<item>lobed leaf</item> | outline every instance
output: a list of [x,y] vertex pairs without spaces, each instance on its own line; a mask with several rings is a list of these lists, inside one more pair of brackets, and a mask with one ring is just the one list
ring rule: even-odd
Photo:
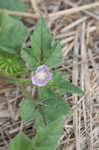
[[32,49],[30,48],[24,48],[23,50],[22,48],[21,55],[23,59],[26,63],[27,67],[28,70],[32,70],[32,71],[36,69],[39,64],[39,62],[36,58],[36,56],[35,58],[32,52]]
[[27,29],[20,21],[13,18],[9,16],[5,13],[0,13],[0,48],[2,51],[14,54],[18,53],[18,51],[24,41],[25,41],[27,33],[28,33]]
[[35,105],[33,101],[29,99],[26,99],[22,101],[21,102],[19,106],[20,106],[20,112],[19,113],[21,117],[23,123],[26,123],[35,119],[37,115],[36,108],[35,110]]
[[22,132],[21,132],[12,140],[11,141],[9,145],[9,150],[32,150],[32,141]]
[[47,66],[52,67],[57,67],[62,65],[62,61],[61,58],[62,60],[61,52],[62,54],[61,50],[61,46],[59,42],[56,42],[52,48],[52,51],[45,63]]
[[54,93],[51,89],[43,88],[45,89],[41,89],[41,101],[43,104],[41,107],[41,108],[45,115],[46,123],[48,124],[52,122],[53,121],[57,120],[58,118],[62,118],[63,116],[67,116],[71,114],[71,110],[67,102],[63,99],[56,93]]
[[56,88],[60,90],[60,92],[67,93],[75,93],[79,94],[84,95],[84,92],[79,88],[71,83],[71,82],[64,78],[64,76],[61,76],[63,75],[59,72],[54,72],[53,75],[53,82],[52,80],[53,83],[52,84],[53,88]]
[[33,140],[33,150],[47,150],[45,149],[50,150],[56,150],[57,146],[58,146],[58,142],[60,135],[61,135],[64,123],[64,117],[60,118],[57,120],[51,123],[47,126],[46,127],[41,129]]
[[[50,31],[47,26],[44,19],[42,18],[44,17],[41,17],[36,26],[33,34],[31,37],[32,47],[32,49],[33,55],[37,58],[38,62],[41,58],[42,56],[44,59],[49,56],[51,47],[52,37]],[[42,50],[42,55],[41,53]]]
[[52,41],[52,37],[50,31],[47,26],[44,19],[42,18],[44,17],[41,17],[36,26],[33,34],[31,37],[32,48],[24,49],[22,50],[22,54],[21,52],[23,58],[28,65],[28,69],[29,68],[33,67],[34,68],[42,64],[45,64],[50,67],[56,67],[60,66],[62,62],[61,59],[61,47],[59,43],[60,42],[56,42],[53,46]]
[[[28,98],[22,101],[21,102],[19,106],[20,106],[20,112],[19,113],[23,123],[24,123],[24,124],[29,122],[33,120],[36,120],[36,128],[38,132],[40,129],[45,127],[43,120],[42,113],[40,108],[39,105],[39,100],[38,102],[38,103],[37,103],[33,101],[31,100],[33,99]],[[39,108],[37,108],[38,106]]]

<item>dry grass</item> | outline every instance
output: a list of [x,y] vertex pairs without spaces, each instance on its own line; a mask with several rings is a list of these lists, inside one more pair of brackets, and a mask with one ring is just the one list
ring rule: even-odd
[[[51,30],[55,40],[60,40],[62,46],[63,62],[63,66],[59,69],[64,71],[69,74],[69,79],[76,85],[82,88],[85,92],[86,96],[82,97],[75,95],[65,95],[66,100],[68,101],[73,111],[72,116],[67,119],[64,126],[64,130],[62,136],[60,140],[60,150],[99,150],[99,25],[99,6],[92,8],[76,12],[67,15],[66,12],[67,9],[76,8],[74,9],[78,10],[77,6],[82,6],[86,7],[90,4],[94,4],[93,0],[49,0],[43,1],[45,0],[23,0],[31,5],[31,7],[28,11],[28,13],[35,14],[34,16],[38,16],[41,14],[46,17],[46,20]],[[22,97],[20,90],[11,84],[7,84],[0,81],[0,150],[7,150],[9,140],[15,136],[22,129],[29,137],[33,137],[35,133],[33,126],[34,123],[32,122],[24,126],[22,124],[18,115],[18,105]],[[24,23],[29,26],[29,30],[32,32],[36,23],[36,19],[26,18],[24,18]],[[24,44],[24,46],[30,46],[30,41]],[[57,14],[52,17],[48,14]],[[61,11],[66,13],[61,15]],[[31,87],[28,87],[28,90],[31,90]]]

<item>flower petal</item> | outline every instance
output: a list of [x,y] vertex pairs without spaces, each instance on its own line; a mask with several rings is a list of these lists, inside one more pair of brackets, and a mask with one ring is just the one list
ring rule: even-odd
[[48,72],[46,80],[51,80],[52,78],[52,73],[50,72]]
[[35,84],[39,81],[38,80],[35,74],[32,78],[32,83]]
[[39,82],[38,80],[38,86],[41,86],[39,87],[44,86],[45,86],[47,82],[45,81]]
[[48,67],[46,65],[42,65],[38,67],[36,71],[34,76],[32,78],[32,83],[39,86],[45,86],[49,79],[50,81],[52,77],[52,73],[48,71]]
[[45,86],[47,82],[46,80],[40,81],[37,79],[36,75],[32,77],[32,83],[35,85],[41,86]]
[[36,71],[37,72],[42,70],[47,71],[48,71],[48,67],[46,65],[42,65],[38,67]]

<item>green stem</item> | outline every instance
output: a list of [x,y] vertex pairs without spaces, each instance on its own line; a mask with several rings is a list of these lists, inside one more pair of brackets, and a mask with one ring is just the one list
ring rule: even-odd
[[[41,107],[38,103],[37,108],[42,117],[43,121],[43,122],[46,126],[46,119],[44,113],[41,109]],[[33,94],[33,99],[37,101],[39,100],[39,94],[40,96],[39,91],[40,89],[39,88],[35,88],[34,95]]]

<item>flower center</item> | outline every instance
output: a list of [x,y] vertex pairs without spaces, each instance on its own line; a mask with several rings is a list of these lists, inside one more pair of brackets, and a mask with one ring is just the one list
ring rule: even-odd
[[42,71],[38,71],[40,72],[37,72],[37,75],[36,73],[38,80],[42,81],[46,79],[46,72]]

